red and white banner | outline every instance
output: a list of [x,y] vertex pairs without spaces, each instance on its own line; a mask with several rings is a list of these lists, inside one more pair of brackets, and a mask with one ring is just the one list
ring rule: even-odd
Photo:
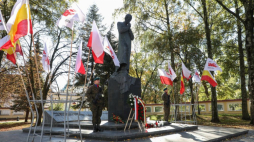
[[206,62],[204,70],[213,71],[217,71],[218,70],[222,72],[222,70],[218,65],[216,62],[209,58],[208,58]]
[[187,68],[186,67],[182,61],[182,73],[184,79],[185,77],[188,81],[191,77],[191,71]]
[[173,81],[171,79],[171,75],[168,73],[163,69],[158,69],[158,71],[160,78],[162,84],[171,85],[172,86],[173,85]]
[[104,48],[102,43],[102,41],[103,43],[102,38],[95,22],[96,21],[93,21],[92,30],[90,34],[89,40],[87,46],[91,49],[92,47],[92,51],[94,62],[99,64],[103,64],[104,60],[104,54],[105,56]]
[[173,81],[177,76],[176,75],[169,62],[168,63],[168,68],[171,80]]
[[201,79],[197,70],[195,70],[195,73],[193,77],[193,82],[195,82],[200,83],[201,81]]
[[47,72],[49,73],[50,71],[50,62],[48,53],[47,49],[47,45],[45,41],[44,46],[44,47],[42,59],[43,69]]
[[135,96],[134,98],[134,104],[135,116],[135,120],[138,120],[138,107],[139,109],[138,104],[138,100]]
[[120,63],[112,47],[109,42],[107,37],[105,35],[104,42],[104,51],[111,56],[115,65],[116,66],[120,67]]
[[86,73],[82,60],[82,41],[81,41],[78,51],[76,59],[75,72],[78,73],[82,74],[86,74]]
[[69,29],[73,29],[74,21],[78,21],[82,23],[85,21],[85,15],[76,3],[73,3],[71,7],[66,10],[61,17],[57,22],[57,25],[61,28],[65,26],[71,28]]

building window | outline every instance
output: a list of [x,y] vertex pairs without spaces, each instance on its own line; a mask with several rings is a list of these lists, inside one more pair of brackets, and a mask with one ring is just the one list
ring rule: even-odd
[[242,104],[240,103],[231,103],[229,104],[228,105],[229,111],[241,111],[242,109]]
[[163,108],[161,107],[155,107],[155,112],[163,112]]
[[151,109],[151,107],[146,107],[146,112],[152,112]]
[[[224,111],[224,105],[222,104],[217,104],[217,110],[220,111]],[[212,109],[211,106],[210,104],[209,111],[213,110]]]
[[1,110],[1,115],[10,115],[10,112],[12,111],[8,110]]

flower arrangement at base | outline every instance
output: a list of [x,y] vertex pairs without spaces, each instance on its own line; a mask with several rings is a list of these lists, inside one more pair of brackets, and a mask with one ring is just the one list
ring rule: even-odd
[[134,114],[136,110],[135,109],[135,98],[137,101],[136,107],[137,111],[138,115],[137,113],[137,118],[136,120],[144,122],[144,121],[146,117],[146,111],[144,105],[145,107],[145,104],[141,98],[137,96],[130,94],[128,99],[127,102],[130,106],[131,108],[134,112]]
[[113,113],[112,112],[113,116],[112,118],[111,116],[111,120],[112,120],[116,123],[123,123],[124,125],[124,122],[121,117],[116,115]]

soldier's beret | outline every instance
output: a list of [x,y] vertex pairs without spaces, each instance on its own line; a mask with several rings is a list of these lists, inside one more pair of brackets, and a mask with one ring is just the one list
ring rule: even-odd
[[163,91],[167,90],[167,88],[164,88]]
[[95,80],[93,81],[100,80],[100,79],[101,78],[97,77],[93,79]]

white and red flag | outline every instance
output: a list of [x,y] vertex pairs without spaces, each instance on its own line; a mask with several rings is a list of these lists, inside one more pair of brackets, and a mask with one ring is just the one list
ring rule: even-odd
[[187,68],[186,67],[182,61],[182,75],[184,79],[185,77],[188,81],[191,77],[191,71]]
[[168,63],[168,68],[171,80],[173,81],[177,76],[176,75],[169,62]]
[[103,64],[104,60],[104,54],[105,56],[104,48],[102,42],[102,38],[95,22],[96,21],[93,21],[92,30],[90,34],[89,40],[87,46],[88,47],[91,49],[92,49],[93,58],[95,63],[102,64]]
[[199,74],[197,70],[195,68],[195,73],[193,77],[193,82],[200,83],[201,81],[200,75]]
[[0,11],[0,30],[6,30],[7,33],[7,29],[5,23],[5,22],[2,15],[1,10]]
[[109,42],[107,37],[105,35],[104,42],[104,51],[111,56],[115,65],[115,66],[119,66],[120,68],[120,63],[112,47]]
[[44,47],[42,59],[43,69],[47,72],[49,73],[50,71],[50,62],[48,53],[47,49],[47,45],[45,41],[44,46]]
[[82,42],[81,40],[80,46],[78,50],[77,56],[76,59],[75,72],[78,73],[82,74],[86,74],[86,73],[82,60]]
[[83,23],[85,20],[85,15],[82,11],[77,4],[78,3],[73,3],[71,7],[66,10],[61,17],[57,22],[57,25],[61,28],[65,26],[71,28],[69,29],[73,29],[74,21],[78,21]]
[[170,85],[173,86],[173,81],[172,81],[169,73],[168,73],[163,69],[158,69],[158,71],[160,78],[162,84]]
[[217,71],[218,70],[222,72],[222,70],[218,65],[216,62],[209,58],[208,58],[206,62],[204,70],[213,71]]

